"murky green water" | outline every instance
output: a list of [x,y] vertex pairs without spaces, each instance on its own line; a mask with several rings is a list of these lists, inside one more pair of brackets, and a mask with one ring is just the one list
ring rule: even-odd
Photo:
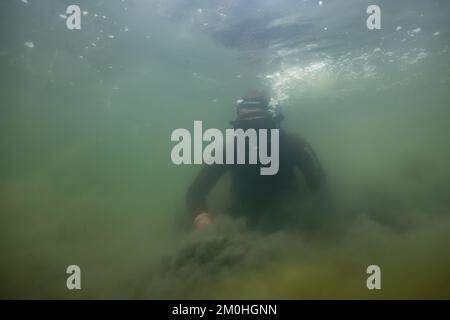
[[[65,8],[74,1],[6,1],[0,3],[0,153],[0,297],[10,298],[449,298],[450,190],[449,112],[450,100],[450,5],[445,1],[380,1],[382,30],[367,30],[366,23],[368,1],[205,1],[132,1],[78,1],[83,11],[81,30],[66,30]],[[235,102],[248,88],[265,87],[283,104],[287,128],[304,136],[314,146],[331,182],[339,206],[339,237],[319,233],[312,237],[283,231],[267,237],[241,230],[239,223],[225,219],[203,234],[192,234],[187,230],[184,204],[185,192],[200,167],[172,165],[170,133],[178,127],[192,129],[194,120],[202,120],[205,127],[226,128],[234,115]],[[207,264],[199,264],[195,257],[183,259],[186,248],[221,242],[220,255],[213,255]],[[382,290],[375,293],[366,289],[366,267],[374,263],[382,267]],[[76,264],[82,268],[82,290],[77,292],[66,290],[66,266]],[[215,213],[223,212],[227,196],[227,179],[223,180],[209,198]]]

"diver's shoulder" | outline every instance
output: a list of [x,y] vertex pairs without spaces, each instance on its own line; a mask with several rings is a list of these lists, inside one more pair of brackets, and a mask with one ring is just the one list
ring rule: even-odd
[[308,144],[306,140],[303,137],[303,136],[296,132],[294,132],[284,129],[280,129],[280,140],[283,141],[288,144],[293,145],[306,145]]

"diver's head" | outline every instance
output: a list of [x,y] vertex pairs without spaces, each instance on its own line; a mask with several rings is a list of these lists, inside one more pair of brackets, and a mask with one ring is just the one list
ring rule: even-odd
[[235,120],[231,122],[235,129],[239,128],[244,130],[252,128],[255,129],[274,129],[279,127],[279,123],[282,119],[281,113],[273,110],[280,107],[277,104],[276,108],[270,105],[270,98],[264,91],[254,90],[249,92],[237,101],[236,110],[236,116]]

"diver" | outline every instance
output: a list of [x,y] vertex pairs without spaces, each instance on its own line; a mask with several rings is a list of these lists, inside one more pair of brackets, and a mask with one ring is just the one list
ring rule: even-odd
[[[276,229],[289,222],[281,213],[281,207],[286,197],[298,197],[295,169],[300,169],[309,190],[313,193],[318,193],[323,189],[325,182],[324,173],[315,153],[309,144],[303,139],[286,131],[280,127],[280,122],[284,119],[279,105],[272,105],[269,98],[264,91],[252,91],[236,102],[236,118],[231,123],[235,129],[279,129],[279,169],[276,175],[260,175],[259,167],[253,164],[216,164],[204,165],[195,179],[188,189],[186,199],[188,212],[193,216],[195,228],[199,229],[213,222],[213,218],[206,205],[206,197],[219,179],[227,172],[231,174],[231,188],[232,200],[228,211],[234,216],[240,216],[245,218],[249,227],[267,227]],[[270,152],[270,145],[266,147]]]

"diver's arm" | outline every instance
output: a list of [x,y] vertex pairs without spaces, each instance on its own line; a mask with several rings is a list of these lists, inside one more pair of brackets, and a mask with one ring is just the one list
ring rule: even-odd
[[215,164],[213,165],[204,165],[195,179],[187,191],[186,200],[187,208],[189,212],[194,218],[194,222],[196,226],[200,226],[211,223],[211,218],[207,212],[206,200],[206,196],[226,170],[227,165],[219,165]]
[[323,188],[325,184],[325,178],[323,170],[321,165],[314,151],[310,145],[303,139],[299,137],[291,137],[292,144],[291,148],[292,148],[294,160],[300,169],[309,187],[313,192],[317,192]]

